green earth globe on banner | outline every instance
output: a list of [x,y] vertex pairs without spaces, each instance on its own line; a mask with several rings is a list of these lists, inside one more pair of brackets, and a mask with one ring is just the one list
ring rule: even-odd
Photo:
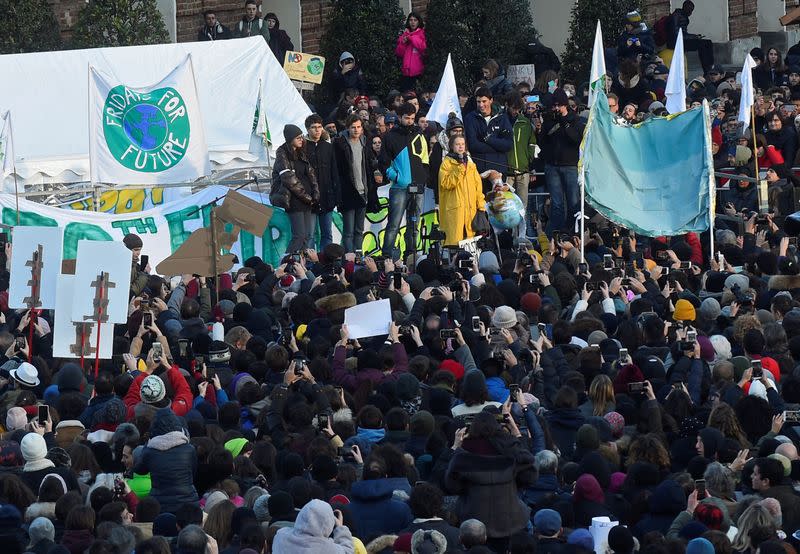
[[141,149],[147,151],[160,147],[166,140],[168,125],[164,113],[157,107],[150,104],[140,104],[135,106],[126,113],[123,120],[123,128],[130,141]]
[[502,230],[506,230],[515,228],[521,223],[524,210],[522,202],[515,192],[506,191],[495,193],[492,199],[487,204],[487,213],[491,224],[495,229]]

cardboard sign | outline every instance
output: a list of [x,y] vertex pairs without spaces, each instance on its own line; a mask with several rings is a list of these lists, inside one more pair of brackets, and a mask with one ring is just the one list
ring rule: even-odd
[[322,80],[325,63],[325,58],[322,56],[293,51],[287,51],[283,66],[289,78],[292,80],[308,82],[316,84],[320,84]]
[[[34,285],[38,288],[38,302],[35,307],[43,309],[54,309],[56,304],[57,278],[61,271],[63,231],[63,227],[48,227],[33,226],[29,227],[16,227],[13,232],[13,246],[11,260],[11,277],[9,289],[9,307],[16,309],[30,307]],[[35,285],[33,279],[33,273],[38,266],[39,282]]]
[[[75,281],[75,275],[60,275],[57,280],[58,292],[54,314],[53,333],[53,356],[59,358],[81,358],[81,346],[85,359],[94,359],[97,345],[97,325],[89,321],[82,330],[80,323],[74,323],[71,318]],[[99,359],[110,359],[113,353],[114,326],[110,324],[101,326]]]
[[[121,242],[83,240],[78,243],[73,303],[71,313],[73,322],[93,322],[100,308],[103,323],[126,323],[128,316],[128,302],[132,265],[132,252]],[[99,278],[103,276],[103,285],[101,288]]]
[[522,82],[527,82],[532,88],[535,82],[535,64],[524,64],[522,65],[509,65],[507,68],[507,78],[512,84],[516,85]]

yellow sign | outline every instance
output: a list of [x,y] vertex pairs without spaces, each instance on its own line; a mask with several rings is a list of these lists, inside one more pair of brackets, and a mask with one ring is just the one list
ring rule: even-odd
[[292,80],[308,82],[316,84],[320,84],[322,80],[325,63],[325,58],[321,56],[299,52],[291,51],[287,51],[283,67],[290,79]]

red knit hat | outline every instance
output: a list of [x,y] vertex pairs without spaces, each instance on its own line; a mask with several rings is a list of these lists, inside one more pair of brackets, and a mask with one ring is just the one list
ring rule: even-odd
[[441,362],[439,369],[451,372],[455,376],[456,380],[460,380],[464,377],[465,369],[463,365],[456,361],[451,359],[446,359]]
[[540,296],[538,293],[530,292],[526,292],[520,299],[520,304],[522,311],[528,314],[537,314],[541,307],[542,301]]
[[337,494],[330,498],[329,503],[334,504],[339,503],[337,504],[342,504],[346,505],[350,504],[350,500],[344,495],[341,494]]

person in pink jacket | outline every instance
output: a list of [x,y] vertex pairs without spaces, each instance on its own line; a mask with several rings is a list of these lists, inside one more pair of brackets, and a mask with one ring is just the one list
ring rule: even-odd
[[427,47],[423,20],[417,12],[411,11],[407,17],[406,28],[398,38],[395,54],[402,59],[401,71],[403,76],[401,86],[401,91],[414,90],[417,80],[424,71],[424,57]]

